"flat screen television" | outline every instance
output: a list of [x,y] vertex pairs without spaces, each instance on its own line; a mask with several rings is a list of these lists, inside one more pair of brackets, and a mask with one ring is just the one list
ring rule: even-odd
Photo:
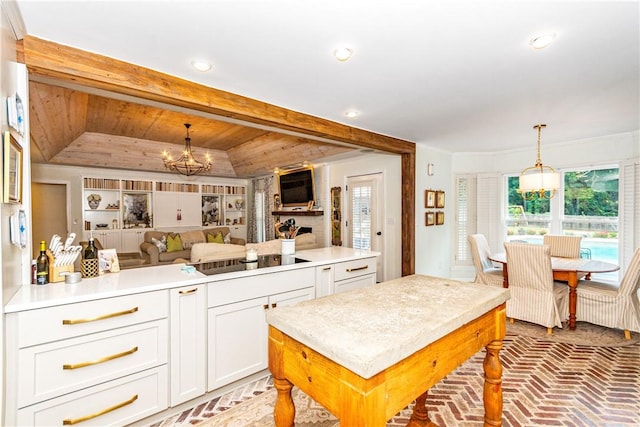
[[313,168],[306,168],[285,172],[279,173],[279,183],[280,199],[283,207],[303,206],[307,206],[309,201],[315,201],[314,178]]

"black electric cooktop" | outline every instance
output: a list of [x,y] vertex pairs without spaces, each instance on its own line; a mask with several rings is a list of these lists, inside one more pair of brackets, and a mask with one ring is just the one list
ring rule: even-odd
[[198,263],[192,264],[198,271],[206,275],[212,275],[231,272],[259,269],[262,268],[309,262],[308,260],[298,258],[293,255],[287,255],[274,254],[258,256],[257,261],[248,261],[243,258],[238,258]]

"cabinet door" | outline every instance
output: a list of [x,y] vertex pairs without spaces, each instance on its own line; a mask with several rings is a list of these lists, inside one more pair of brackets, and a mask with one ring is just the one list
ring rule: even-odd
[[205,355],[206,351],[205,345],[206,341],[206,304],[205,285],[199,285],[172,289],[170,293],[171,344],[170,383],[170,406],[175,406],[205,393],[206,369]]
[[144,239],[144,235],[145,231],[139,230],[123,230],[121,236],[122,236],[121,247],[121,252],[140,252],[140,245]]
[[210,391],[259,371],[267,367],[267,332],[265,316],[265,310],[268,306],[268,297],[261,297],[211,308],[208,311],[208,353],[207,390]]
[[96,239],[97,239],[104,249],[116,249],[116,252],[121,252],[121,230],[95,230],[91,232],[85,232],[85,240],[88,240],[91,234]]
[[372,285],[376,283],[376,273],[371,273],[363,276],[343,280],[335,282],[335,293],[343,292],[355,289],[363,288],[363,287]]
[[334,285],[334,269],[333,265],[327,265],[325,266],[320,266],[316,267],[316,298],[318,298],[329,295],[333,294],[335,292]]
[[156,227],[196,226],[201,226],[202,219],[201,210],[201,198],[200,193],[156,192],[154,199],[155,203],[154,210],[154,223]]

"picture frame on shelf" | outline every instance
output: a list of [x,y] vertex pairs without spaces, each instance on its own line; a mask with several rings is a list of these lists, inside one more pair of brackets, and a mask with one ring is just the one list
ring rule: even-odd
[[445,207],[445,192],[443,191],[436,191],[435,198],[435,207],[441,209]]
[[22,186],[23,182],[22,171],[22,155],[23,151],[21,146],[9,131],[5,131],[3,141],[3,189],[2,194],[4,203],[15,203],[20,204],[22,200]]
[[426,212],[425,222],[425,226],[433,226],[435,223],[435,213],[433,212]]
[[99,274],[103,274],[107,272],[120,272],[119,262],[117,254],[116,249],[103,249],[98,251],[98,258]]
[[125,224],[129,227],[135,227],[143,225],[151,227],[150,226],[151,217],[149,212],[150,206],[149,194],[143,193],[124,193],[122,197],[123,199],[123,224]]
[[440,211],[439,211],[435,213],[436,217],[436,225],[443,225],[445,217],[444,212]]
[[434,190],[427,189],[426,191],[425,189],[425,208],[433,208],[435,207],[436,193]]

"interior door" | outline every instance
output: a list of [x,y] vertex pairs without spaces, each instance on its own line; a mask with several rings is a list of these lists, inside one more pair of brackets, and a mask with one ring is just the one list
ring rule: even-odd
[[383,199],[381,194],[382,182],[382,174],[378,173],[347,178],[347,198],[348,202],[347,217],[345,224],[347,235],[347,246],[356,249],[366,249],[380,252],[381,254],[377,259],[377,282],[384,281],[383,260],[383,231],[382,227],[384,215],[384,210],[382,205]]
[[53,234],[61,235],[63,243],[68,233],[67,208],[67,184],[43,183],[33,182],[31,187],[32,195],[32,259],[35,259],[39,253],[39,244],[41,240],[45,240],[48,246]]

